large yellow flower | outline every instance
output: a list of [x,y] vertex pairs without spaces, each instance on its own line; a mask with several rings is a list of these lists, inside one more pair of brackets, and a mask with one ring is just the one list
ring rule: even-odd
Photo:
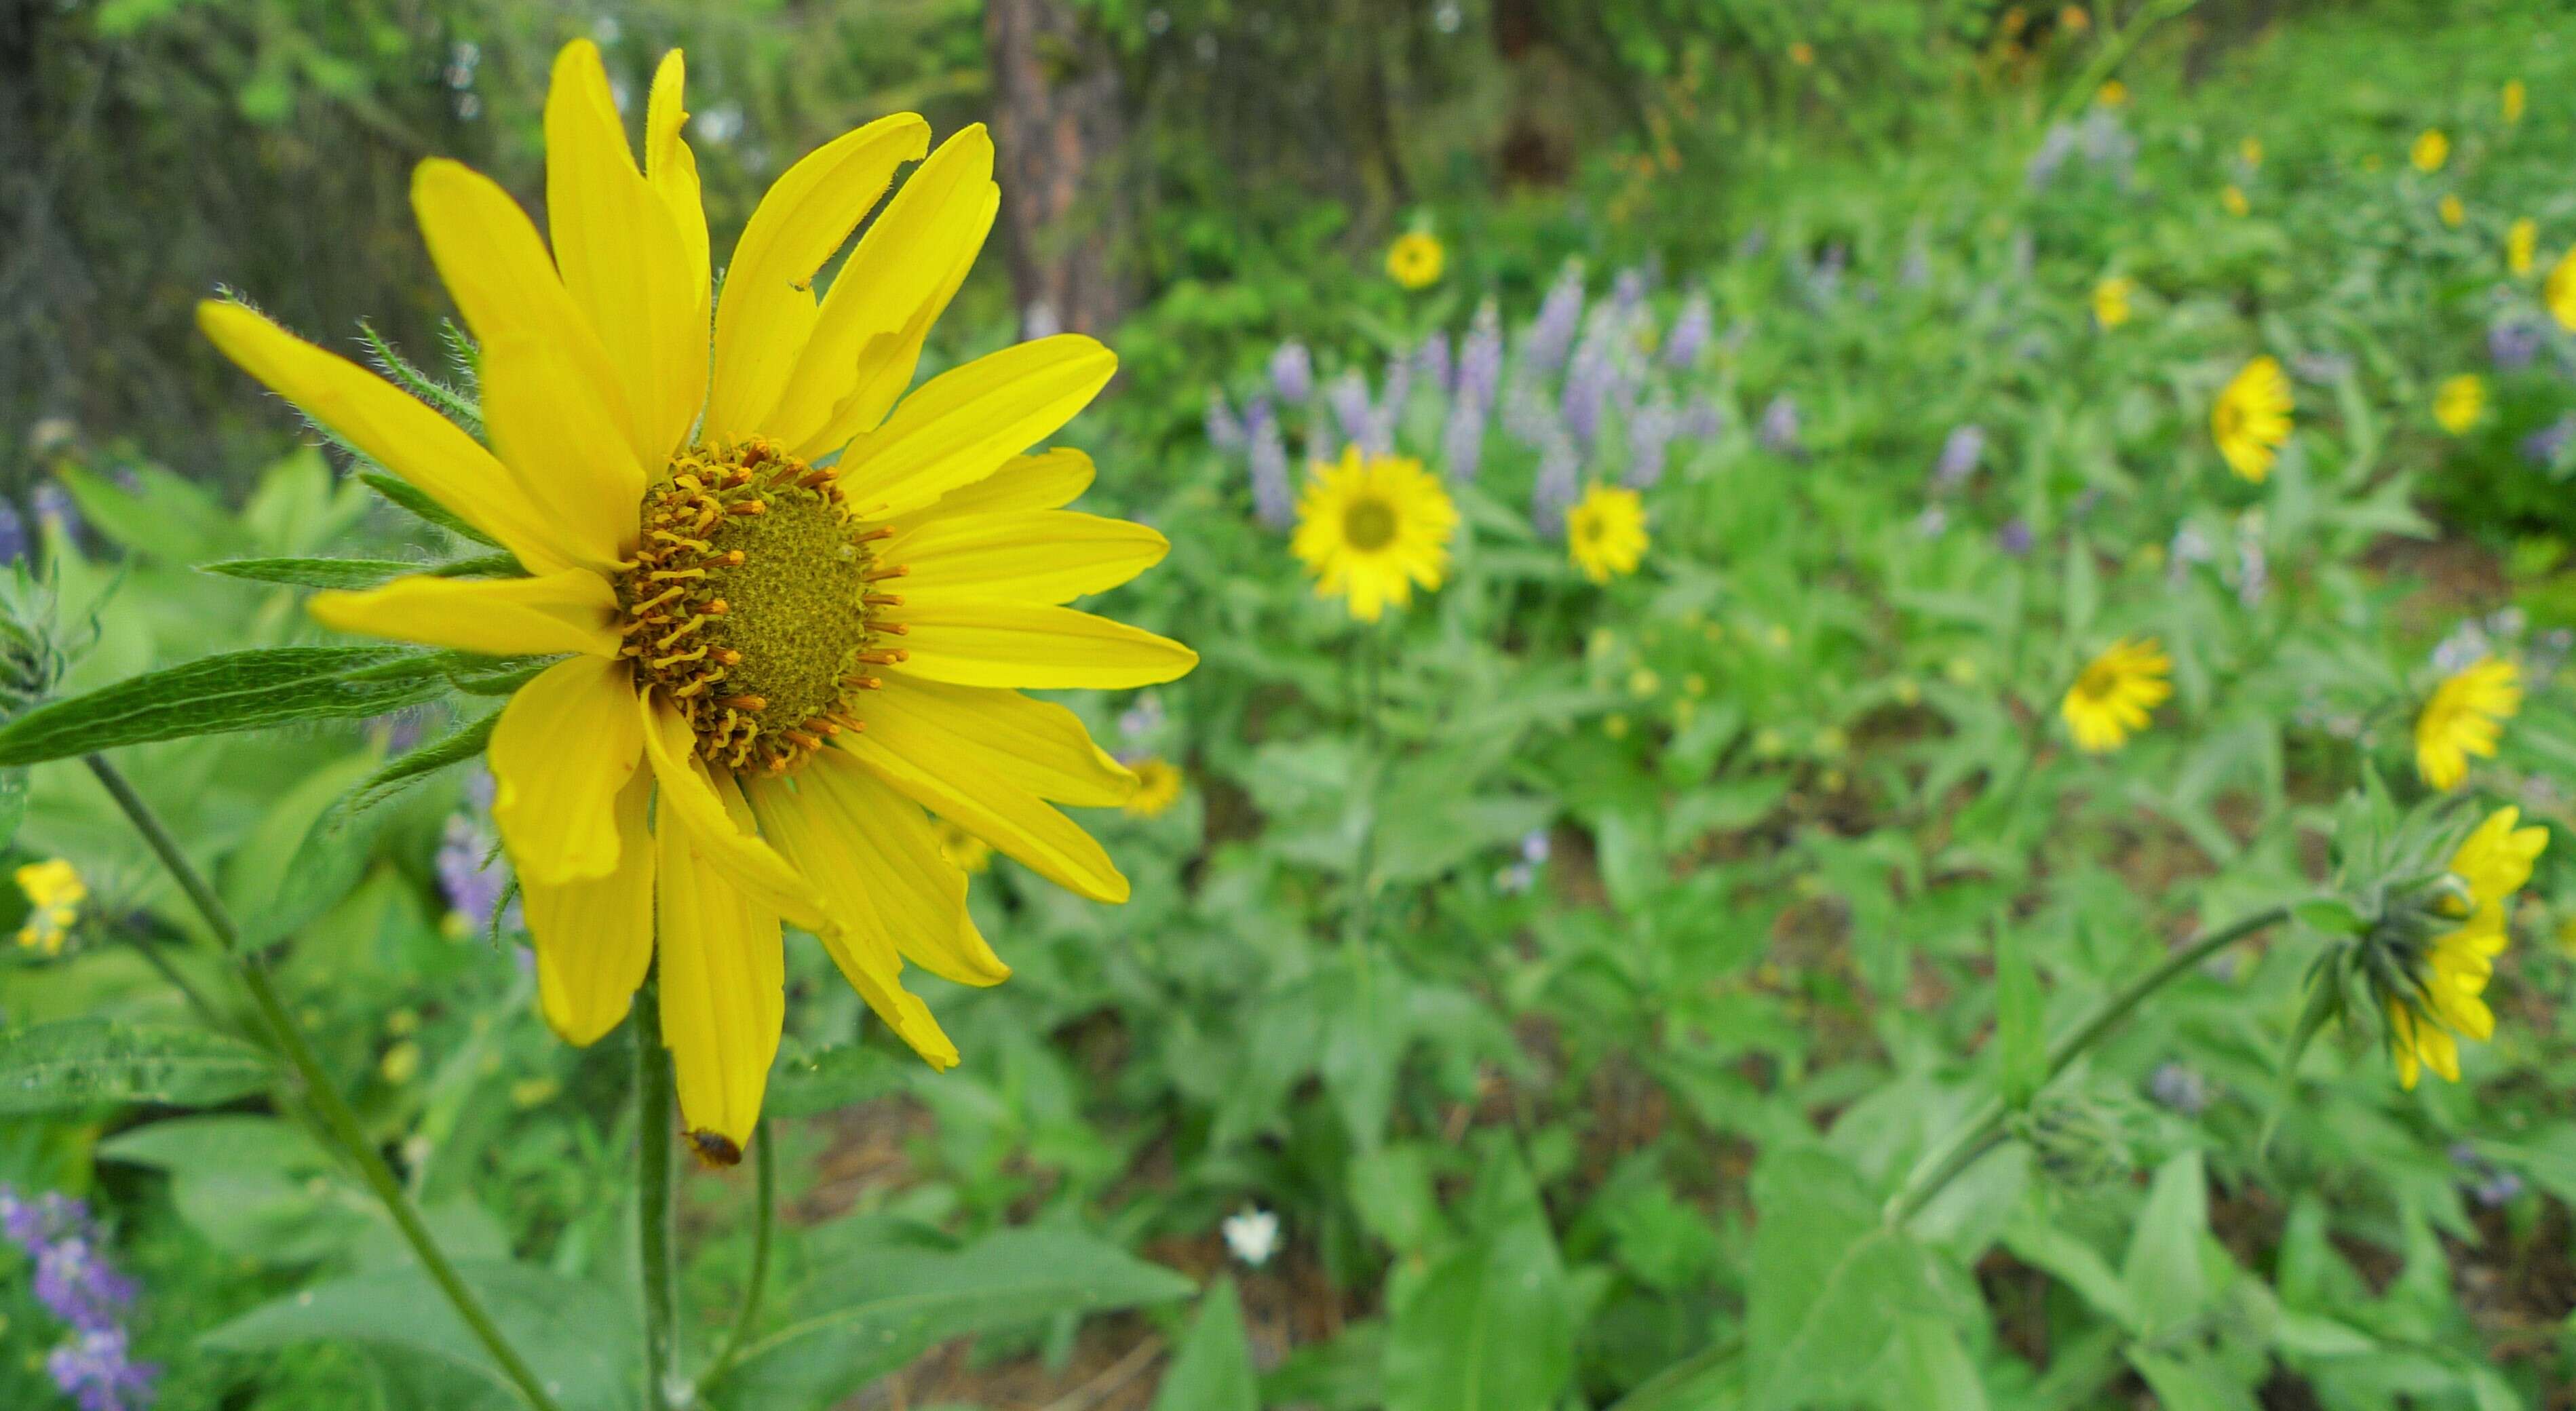
[[1429,233],[1416,231],[1400,236],[1390,247],[1385,261],[1389,276],[1406,290],[1422,289],[1439,280],[1445,267],[1445,251],[1439,240]]
[[1376,622],[1389,604],[1400,607],[1409,603],[1413,588],[1437,589],[1446,571],[1450,543],[1459,521],[1456,509],[1437,479],[1412,458],[1366,456],[1352,445],[1337,464],[1316,463],[1299,501],[1299,523],[1290,547],[1317,577],[1317,596],[1345,596],[1354,618]]
[[2457,848],[2448,869],[2466,895],[2450,899],[2459,926],[2436,935],[2414,955],[2400,958],[2410,986],[2381,995],[2390,1020],[2391,1051],[2402,1087],[2412,1090],[2426,1067],[2448,1081],[2459,1081],[2457,1036],[2484,1041],[2493,1035],[2494,1015],[2482,995],[2493,975],[2493,960],[2507,947],[2507,902],[2527,881],[2549,837],[2545,827],[2518,828],[2518,809],[2506,806],[2488,817]]
[[[430,254],[479,347],[486,445],[396,387],[230,303],[202,304],[200,326],[229,356],[363,454],[399,474],[515,555],[527,577],[407,577],[370,592],[318,594],[312,612],[337,629],[501,656],[556,656],[501,711],[489,745],[497,824],[524,889],[545,1017],[568,1042],[588,1044],[619,1023],[651,967],[691,1142],[710,1161],[736,1160],[760,1107],[783,1019],[781,920],[813,932],[868,1003],[934,1066],[954,1064],[957,1050],[899,976],[906,960],[953,981],[988,986],[1009,975],[967,917],[964,875],[944,857],[925,808],[1083,896],[1121,902],[1128,886],[1095,841],[1050,804],[1119,805],[1135,784],[1065,709],[1019,695],[1020,688],[1126,688],[1176,678],[1196,662],[1182,645],[1063,605],[1140,573],[1168,548],[1150,528],[1063,511],[1093,474],[1080,454],[1020,455],[1064,424],[1109,380],[1115,358],[1083,336],[1044,338],[968,363],[907,393],[926,334],[978,253],[998,206],[989,136],[969,127],[932,151],[920,116],[888,116],[825,145],[787,170],[750,217],[716,303],[676,51],[652,83],[639,170],[594,45],[577,41],[560,52],[544,114],[551,247],[501,187],[451,160],[421,163],[412,196]],[[907,162],[925,157],[818,299],[816,277]]]
[[2522,698],[2516,665],[2509,661],[2488,656],[2442,681],[2427,700],[2414,727],[2418,773],[2433,788],[2446,791],[2457,787],[2466,778],[2469,757],[2492,758],[2497,752],[2503,721],[2518,713]]
[[1617,576],[1635,572],[1649,546],[1647,519],[1640,492],[1595,483],[1568,513],[1566,528],[1570,558],[1589,580],[1599,585]]
[[2212,407],[2211,424],[2214,440],[2231,470],[2248,481],[2259,483],[2266,478],[2275,461],[2278,447],[2286,442],[2292,430],[2293,399],[2290,384],[2277,358],[2266,355],[2251,359],[2221,391]]
[[2066,692],[2060,711],[2078,748],[2089,753],[2106,753],[2122,747],[2129,735],[2147,726],[2153,709],[2171,697],[2171,663],[2155,638],[2121,639],[2089,663]]

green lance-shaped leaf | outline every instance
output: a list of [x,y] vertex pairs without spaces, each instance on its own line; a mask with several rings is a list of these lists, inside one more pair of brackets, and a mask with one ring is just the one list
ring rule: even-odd
[[226,1102],[268,1086],[274,1070],[263,1051],[225,1035],[186,1027],[130,1024],[98,1019],[78,1019],[0,1032],[0,1113],[38,1113],[116,1103],[151,1103],[198,1107]]
[[1260,1411],[1260,1396],[1236,1289],[1231,1279],[1221,1278],[1202,1298],[1196,1322],[1181,1344],[1153,1402],[1153,1411]]
[[455,654],[381,647],[286,647],[222,654],[139,676],[78,697],[48,703],[0,727],[0,769],[153,741],[266,728],[301,720],[369,717],[432,699],[446,689]]
[[203,571],[255,582],[324,589],[361,590],[377,587],[396,578],[427,571],[427,566],[395,560],[319,557],[286,557],[225,560],[201,565]]
[[428,741],[387,763],[361,783],[351,796],[350,806],[353,811],[369,809],[441,769],[473,759],[485,752],[499,715],[496,710],[464,724],[436,740]]
[[2026,1106],[2046,1079],[2048,1067],[2043,998],[2027,944],[2018,929],[2007,924],[1999,930],[1996,946],[1997,1051],[1999,1087],[2007,1104],[2015,1109]]
[[403,509],[462,538],[494,548],[502,547],[497,541],[457,516],[417,487],[390,474],[376,471],[365,471],[359,476],[363,482]]

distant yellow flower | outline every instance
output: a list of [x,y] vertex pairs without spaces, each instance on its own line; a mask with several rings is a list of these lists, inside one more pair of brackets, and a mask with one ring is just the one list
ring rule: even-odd
[[2461,200],[2456,194],[2446,193],[2440,200],[2437,206],[2439,217],[2445,226],[2454,229],[2461,228],[2465,219],[2465,209]]
[[980,874],[989,870],[993,849],[983,839],[959,825],[943,818],[933,821],[933,831],[937,845],[946,859],[965,873]]
[[1427,232],[1415,231],[1400,236],[1389,248],[1386,259],[1387,273],[1401,286],[1409,290],[1419,290],[1439,281],[1445,267],[1445,250],[1437,238]]
[[1439,481],[1412,458],[1365,457],[1358,446],[1350,446],[1338,464],[1316,463],[1298,505],[1299,523],[1290,547],[1317,578],[1317,596],[1344,596],[1354,618],[1377,621],[1389,605],[1406,606],[1415,586],[1434,591],[1443,579],[1458,521],[1457,511]]
[[512,1084],[509,1091],[513,1105],[522,1109],[538,1107],[558,1096],[562,1090],[559,1080],[549,1076],[540,1076],[518,1080]]
[[1571,560],[1596,585],[1635,571],[1650,543],[1641,495],[1635,490],[1609,487],[1596,482],[1567,515],[1567,542]]
[[1815,58],[1814,46],[1805,41],[1796,41],[1788,48],[1788,55],[1794,64],[1803,67],[1813,65]]
[[1158,816],[1169,809],[1181,796],[1184,781],[1181,770],[1168,760],[1159,756],[1148,756],[1129,765],[1138,780],[1137,788],[1124,805],[1124,811],[1132,816],[1150,818]]
[[2440,682],[2427,700],[2413,728],[2419,774],[2434,789],[2445,791],[2458,787],[2466,778],[2469,757],[2492,758],[2497,752],[2503,722],[2517,714],[2523,698],[2516,666],[2510,661],[2488,656]]
[[2402,1088],[2413,1090],[2426,1068],[2449,1081],[2459,1081],[2457,1038],[2490,1039],[2495,1018],[2482,996],[2492,976],[2494,958],[2507,947],[2508,901],[2525,885],[2548,840],[2547,828],[2519,828],[2519,810],[2508,806],[2490,815],[2458,846],[2447,869],[2464,895],[2453,894],[2441,911],[2461,923],[2423,943],[2390,946],[2391,957],[2406,973],[2404,986],[2379,985],[2390,1024],[2390,1050]]
[[2473,374],[2460,374],[2444,380],[2437,389],[2433,404],[2433,414],[2439,426],[2454,436],[2465,434],[2478,421],[2485,407],[2486,395],[2482,379]]
[[2260,169],[2264,159],[2264,148],[2259,138],[2249,135],[2240,140],[2239,153],[2242,162],[2250,169]]
[[2440,129],[2427,129],[2417,137],[2410,148],[2409,161],[2417,171],[2429,174],[2439,170],[2445,165],[2450,151],[2449,139]]
[[2506,243],[2506,256],[2509,272],[2517,276],[2527,275],[2532,267],[2536,250],[2537,222],[2529,217],[2519,217],[2512,222],[2508,229]]
[[2221,194],[2221,202],[2225,211],[2232,217],[2242,218],[2250,214],[2250,203],[2244,191],[2238,185],[2231,183],[2224,187]]
[[2148,725],[2152,710],[2171,696],[2171,662],[2155,638],[2121,639],[2086,666],[2061,701],[2061,713],[2078,748],[2089,753],[2104,753],[2119,749],[2129,736]]
[[2292,430],[2293,399],[2290,384],[2277,359],[2267,355],[2250,360],[2221,391],[2211,410],[2211,427],[2216,444],[2230,468],[2244,479],[2261,484],[2274,464],[2278,447],[2287,441]]
[[2069,34],[2080,34],[2090,29],[2091,19],[2086,10],[2079,4],[2067,4],[2061,9],[2058,19],[2059,27]]
[[2105,330],[2116,329],[2129,321],[2132,315],[2131,296],[2136,285],[2131,278],[2116,275],[2103,278],[2095,286],[2091,296],[2092,312],[2098,326]]
[[2526,108],[2527,92],[2524,82],[2518,78],[2504,84],[2501,91],[2500,106],[2503,119],[2507,124],[2518,123]]
[[2554,265],[2544,284],[2543,300],[2556,321],[2564,328],[2576,331],[2576,246],[2572,246]]
[[2096,101],[2103,108],[2116,109],[2125,106],[2129,99],[2129,93],[2124,83],[2117,79],[2106,80],[2097,90]]
[[88,891],[76,868],[66,860],[57,858],[20,866],[13,875],[29,906],[27,917],[17,935],[17,945],[49,956],[59,954],[71,927],[78,921],[80,905],[88,899]]
[[423,1054],[419,1044],[411,1040],[403,1040],[390,1047],[382,1057],[379,1067],[380,1074],[387,1083],[397,1086],[406,1084],[416,1077],[422,1064]]

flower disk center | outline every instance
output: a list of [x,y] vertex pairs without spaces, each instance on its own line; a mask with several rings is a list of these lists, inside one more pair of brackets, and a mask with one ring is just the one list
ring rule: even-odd
[[1353,548],[1365,552],[1374,552],[1385,548],[1396,538],[1397,517],[1392,506],[1380,498],[1362,498],[1352,503],[1344,513],[1344,538]]
[[876,648],[878,635],[900,635],[901,627],[874,622],[874,609],[901,601],[870,587],[904,570],[880,564],[874,547],[886,531],[860,532],[850,522],[832,471],[809,466],[760,439],[732,445],[692,447],[647,491],[641,505],[641,540],[636,560],[618,581],[625,650],[643,679],[661,688],[692,726],[700,755],[712,765],[777,773],[793,767],[834,734],[860,728],[853,696],[879,684],[865,669],[903,659],[901,651]]

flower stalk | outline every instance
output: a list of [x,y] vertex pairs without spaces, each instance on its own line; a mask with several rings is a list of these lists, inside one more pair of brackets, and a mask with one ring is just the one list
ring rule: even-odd
[[278,1051],[294,1069],[307,1102],[325,1136],[357,1170],[426,1271],[480,1345],[535,1411],[558,1411],[556,1403],[440,1249],[380,1152],[371,1144],[313,1048],[292,1019],[258,956],[242,946],[240,928],[157,814],[118,769],[100,754],[89,754],[83,760],[222,944]]
[[672,1244],[673,1164],[676,1115],[672,1072],[660,1031],[657,977],[637,997],[630,1026],[633,1039],[633,1082],[638,1146],[636,1199],[639,1268],[645,1345],[646,1406],[654,1411],[666,1411],[675,1404],[674,1389],[680,1387],[676,1275]]
[[740,1355],[756,1329],[770,1271],[775,1222],[776,1182],[772,1127],[766,1115],[757,1124],[753,1154],[756,1191],[754,1243],[751,1269],[747,1288],[735,1320],[723,1346],[697,1378],[698,1400],[705,1401],[707,1394]]

